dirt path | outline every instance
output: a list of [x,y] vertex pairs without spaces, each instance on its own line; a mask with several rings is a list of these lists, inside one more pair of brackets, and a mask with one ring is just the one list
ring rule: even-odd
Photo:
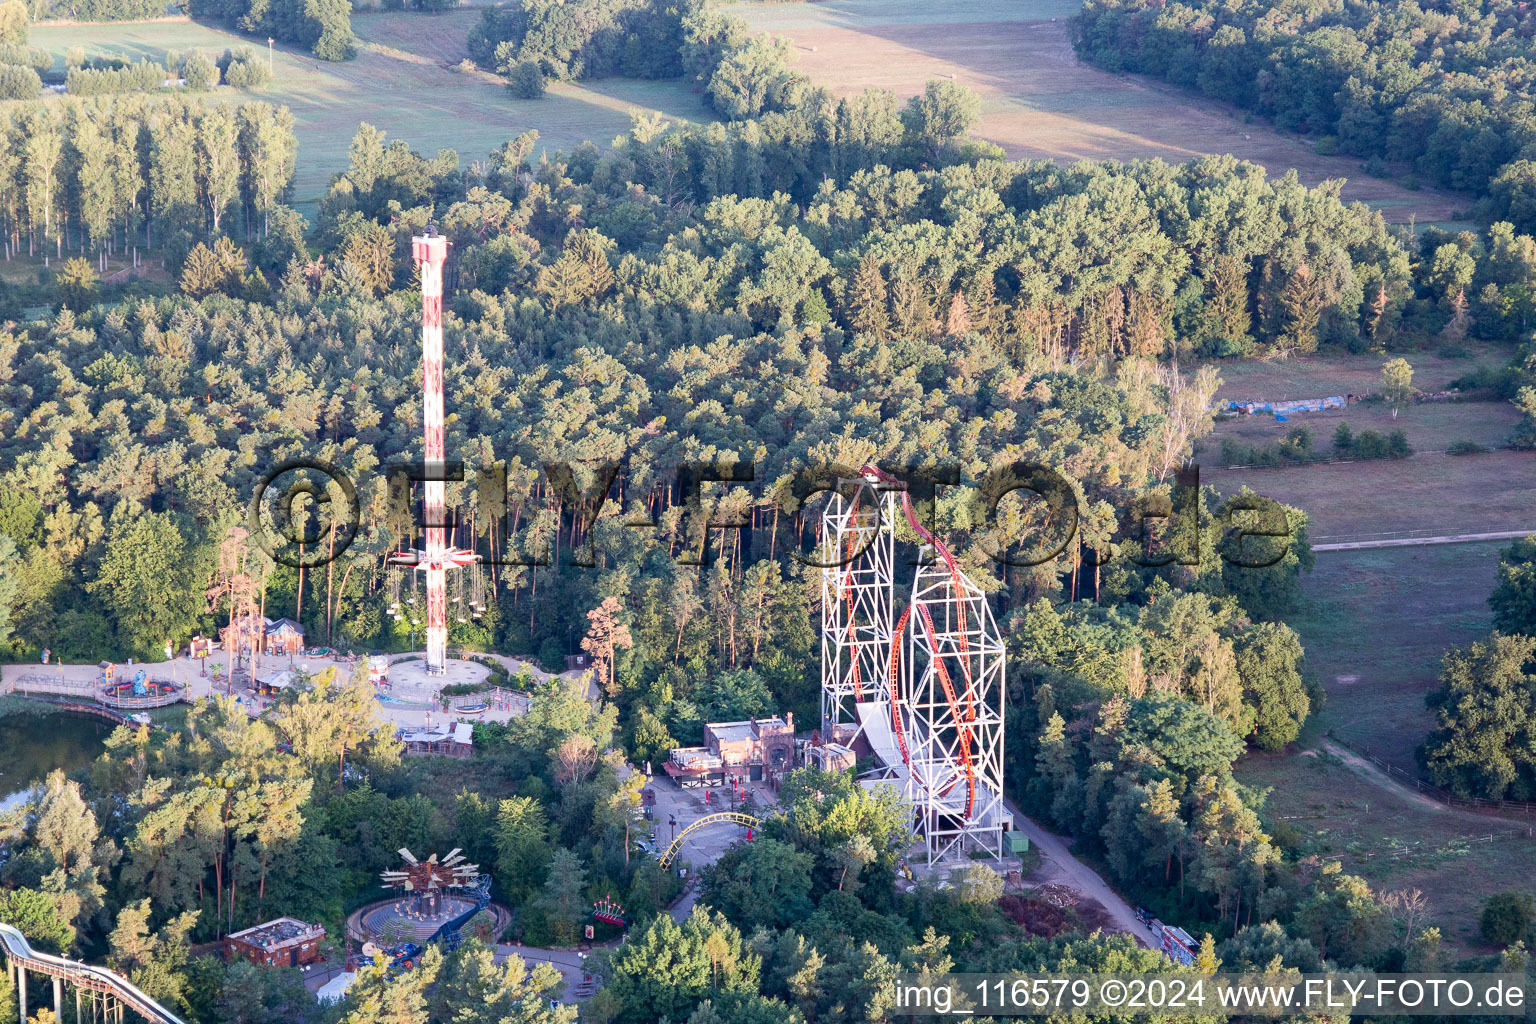
[[1014,819],[1015,827],[1025,833],[1049,863],[1058,880],[1101,904],[1109,915],[1118,929],[1134,936],[1150,948],[1157,949],[1160,945],[1146,926],[1139,921],[1132,907],[1090,867],[1078,860],[1071,854],[1066,840],[1047,830],[1026,816],[1010,801],[1004,802]]
[[1471,533],[1418,537],[1352,541],[1317,544],[1311,546],[1312,552],[1360,550],[1380,548],[1406,547],[1508,540],[1517,539],[1536,534],[1536,529],[1481,533]]
[[1368,761],[1339,744],[1324,738],[1321,744],[1322,748],[1349,766],[1379,788],[1386,790],[1409,802],[1426,809],[1442,813],[1447,810],[1445,805],[1392,779]]

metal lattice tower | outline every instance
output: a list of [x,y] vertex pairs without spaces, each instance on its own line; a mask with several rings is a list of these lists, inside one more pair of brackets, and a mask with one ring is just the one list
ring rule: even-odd
[[822,565],[822,619],[821,658],[822,676],[821,728],[824,739],[852,745],[861,730],[856,704],[869,701],[888,707],[889,693],[887,664],[892,636],[895,491],[872,479],[839,480],[823,514],[819,557]]
[[946,559],[916,570],[899,674],[900,686],[897,703],[909,769],[904,795],[912,803],[931,862],[955,850],[978,849],[1002,859],[1006,813],[1002,804],[1003,704],[1005,688],[1005,649],[983,591]]
[[[946,547],[919,523],[903,485],[878,469],[866,466],[860,479],[840,482],[822,517],[822,739],[852,745],[862,737],[883,764],[869,774],[895,783],[912,809],[914,828],[923,838],[930,861],[979,850],[1001,860],[1009,819],[1002,796],[1005,672],[1004,646],[983,591],[965,574]],[[909,525],[937,558],[916,568],[908,606],[893,626],[894,536],[897,495]]]
[[423,549],[396,553],[389,561],[396,564],[413,566],[426,576],[426,670],[428,675],[446,675],[447,645],[447,613],[446,572],[478,561],[476,554],[448,546],[445,505],[445,466],[443,375],[443,269],[447,254],[447,241],[429,225],[424,236],[413,237],[413,255],[420,272],[422,299],[423,396],[424,458],[425,462]]

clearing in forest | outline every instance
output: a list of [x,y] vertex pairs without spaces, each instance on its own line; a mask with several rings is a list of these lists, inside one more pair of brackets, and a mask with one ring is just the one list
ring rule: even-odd
[[1107,73],[1077,60],[1070,43],[1068,22],[1079,6],[1071,0],[952,0],[938,5],[922,0],[833,0],[812,4],[737,3],[727,9],[756,28],[786,36],[793,42],[798,69],[839,95],[879,86],[905,97],[920,93],[928,80],[952,79],[977,91],[985,101],[977,136],[1000,145],[1011,157],[1065,160],[1161,158],[1178,163],[1206,154],[1230,154],[1263,165],[1275,177],[1294,167],[1308,186],[1333,178],[1349,179],[1342,196],[1376,205],[1390,222],[1445,222],[1470,199],[1428,189],[1414,191],[1364,174],[1356,158],[1317,156],[1310,140],[1275,132],[1257,120],[1244,124],[1242,112],[1136,76]]
[[[1222,384],[1217,393],[1218,399],[1288,400],[1380,391],[1382,364],[1392,356],[1375,353],[1348,354],[1331,352],[1278,359],[1253,359],[1216,363]],[[1449,388],[1452,382],[1484,367],[1500,367],[1508,364],[1515,353],[1513,345],[1468,341],[1459,346],[1465,355],[1443,355],[1429,350],[1405,353],[1414,370],[1413,385],[1420,390],[1433,392]]]
[[1502,542],[1318,553],[1314,572],[1304,579],[1305,607],[1285,620],[1298,632],[1306,654],[1306,668],[1320,680],[1328,693],[1325,705],[1315,718],[1318,731],[1331,729],[1338,738],[1359,749],[1365,749],[1408,771],[1419,775],[1414,753],[1436,722],[1424,700],[1436,688],[1444,651],[1486,637],[1493,619],[1485,600],[1495,584],[1499,551],[1509,543]]
[[[1492,447],[1506,440],[1519,420],[1518,410],[1505,401],[1413,404],[1394,419],[1384,404],[1355,405],[1343,411],[1297,414],[1287,423],[1265,416],[1224,420],[1200,446],[1201,481],[1231,495],[1245,485],[1260,494],[1306,510],[1313,544],[1385,537],[1536,529],[1536,452],[1504,450],[1468,455],[1430,454],[1461,440]],[[1286,619],[1300,634],[1311,670],[1329,692],[1318,723],[1353,745],[1367,747],[1406,769],[1414,770],[1414,751],[1434,723],[1423,698],[1435,685],[1444,651],[1484,637],[1493,624],[1486,600],[1495,583],[1498,554],[1508,541],[1317,553],[1314,572],[1303,577],[1304,607]],[[1221,468],[1220,442],[1227,437],[1252,446],[1273,446],[1293,428],[1308,427],[1317,450],[1328,452],[1338,424],[1347,422],[1354,432],[1403,430],[1417,454],[1410,458],[1228,470]],[[1250,397],[1317,397],[1372,386],[1368,363],[1379,356],[1255,368],[1240,388]],[[1443,386],[1470,367],[1466,360],[1425,360],[1424,386]],[[1331,388],[1325,370],[1329,361],[1338,363]]]
[[[1313,543],[1375,539],[1386,536],[1468,533],[1536,529],[1536,452],[1506,450],[1456,456],[1440,453],[1459,440],[1490,447],[1506,442],[1519,421],[1519,411],[1507,401],[1483,400],[1409,405],[1395,419],[1386,404],[1357,404],[1340,411],[1295,414],[1285,423],[1264,415],[1223,420],[1200,446],[1201,481],[1231,495],[1245,485],[1260,494],[1306,510]],[[1332,729],[1339,738],[1416,773],[1414,754],[1435,721],[1423,698],[1435,688],[1444,651],[1484,637],[1493,625],[1487,602],[1505,541],[1317,553],[1314,572],[1303,578],[1304,606],[1286,620],[1301,635],[1308,667],[1327,689],[1327,703],[1307,731]],[[1357,355],[1223,365],[1222,397],[1266,399],[1305,398],[1378,390],[1382,355]],[[1224,438],[1255,447],[1273,446],[1295,427],[1310,429],[1315,450],[1328,453],[1339,423],[1348,423],[1356,437],[1364,430],[1403,431],[1417,454],[1405,459],[1222,470],[1220,450]],[[1504,365],[1510,355],[1507,346],[1478,345],[1470,358],[1455,359],[1421,353],[1411,355],[1416,384],[1427,390],[1441,390],[1479,365]]]
[[1483,947],[1477,927],[1482,904],[1491,894],[1511,889],[1514,880],[1528,877],[1536,842],[1526,836],[1529,821],[1428,806],[1396,787],[1379,785],[1369,773],[1345,763],[1324,749],[1317,756],[1255,755],[1244,758],[1235,770],[1240,782],[1270,790],[1264,812],[1270,831],[1299,856],[1314,855],[1341,861],[1345,871],[1365,877],[1379,894],[1418,889],[1429,898],[1428,910],[1420,919],[1440,926],[1445,944],[1461,951],[1493,952]]
[[[360,46],[356,60],[326,63],[294,49],[276,48],[272,84],[254,93],[224,89],[209,95],[232,102],[263,100],[289,107],[294,113],[300,152],[292,204],[311,218],[334,173],[346,170],[348,145],[363,120],[429,157],[441,149],[454,149],[465,167],[505,142],[530,128],[539,130],[542,148],[570,150],[585,140],[604,146],[630,128],[632,111],[662,114],[674,121],[710,118],[700,98],[680,81],[661,82],[614,79],[584,83],[551,82],[546,96],[537,100],[513,100],[499,76],[480,71],[460,72],[455,67],[467,57],[466,36],[479,17],[479,10],[464,9],[434,14],[403,12],[353,14],[353,27]],[[59,67],[68,48],[82,45],[88,52],[162,61],[167,52],[248,47],[265,57],[266,44],[189,21],[165,20],[153,22],[79,26],[53,25],[33,28],[30,44],[52,51]]]

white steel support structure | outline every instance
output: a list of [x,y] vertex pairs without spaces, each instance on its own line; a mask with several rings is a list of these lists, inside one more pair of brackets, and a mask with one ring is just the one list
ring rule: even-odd
[[931,863],[953,852],[967,854],[976,849],[1001,860],[1009,816],[1003,805],[1003,776],[1005,657],[1003,642],[983,591],[945,558],[916,569],[902,655],[898,704],[909,770],[904,796],[912,803]]
[[[1001,861],[1011,819],[1003,803],[1002,776],[1005,649],[984,592],[965,574],[946,547],[918,521],[903,484],[878,469],[866,466],[860,479],[840,482],[822,517],[822,739],[851,745],[861,737],[883,764],[867,775],[895,783],[912,810],[914,828],[923,839],[929,862],[979,851]],[[897,494],[903,513],[934,563],[916,567],[908,606],[893,626],[894,548]]]
[[862,730],[857,710],[858,703],[877,702],[883,709],[889,706],[888,661],[892,635],[895,491],[877,480],[863,478],[839,481],[822,516],[819,558],[822,568],[821,729],[825,740],[851,745]]
[[448,547],[445,504],[445,464],[443,374],[443,270],[447,255],[447,241],[429,225],[424,236],[413,237],[413,256],[420,272],[422,300],[423,406],[425,480],[423,484],[423,549],[394,554],[392,563],[412,566],[424,573],[426,585],[426,674],[444,676],[447,658],[446,572],[476,562],[476,554]]

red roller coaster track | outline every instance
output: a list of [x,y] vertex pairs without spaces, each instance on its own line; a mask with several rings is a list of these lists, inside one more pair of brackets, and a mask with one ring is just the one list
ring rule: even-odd
[[[848,621],[847,641],[850,649],[854,652],[851,661],[851,675],[856,701],[863,701],[858,650],[856,644],[855,600],[852,582],[853,575],[851,570],[845,573],[845,598]],[[859,505],[860,492],[856,492],[846,521],[850,524],[856,521]],[[845,566],[849,564],[854,556],[849,555],[848,547],[853,541],[848,535],[849,531],[843,531]]]
[[[947,668],[936,650],[931,652],[933,664],[958,731],[960,760],[965,774],[967,793],[965,817],[969,818],[974,810],[976,779],[971,747],[972,741],[971,723],[976,720],[973,702],[974,682],[972,678],[965,606],[964,576],[957,562],[947,547],[918,521],[908,492],[902,487],[901,496],[903,510],[910,526],[924,542],[931,545],[944,561],[948,569],[959,621],[958,642],[961,657],[960,662],[965,679],[963,710]],[[910,622],[912,609],[910,605],[903,613],[891,638],[890,671],[890,698],[893,727],[904,760],[910,771],[911,761],[899,708],[900,695],[899,680],[900,645]],[[865,466],[861,471],[864,476],[899,486],[899,480],[875,467]],[[927,607],[919,603],[918,608],[936,649],[939,636]],[[952,782],[942,791],[946,794],[954,787]],[[855,667],[855,686],[858,690],[857,671]]]

